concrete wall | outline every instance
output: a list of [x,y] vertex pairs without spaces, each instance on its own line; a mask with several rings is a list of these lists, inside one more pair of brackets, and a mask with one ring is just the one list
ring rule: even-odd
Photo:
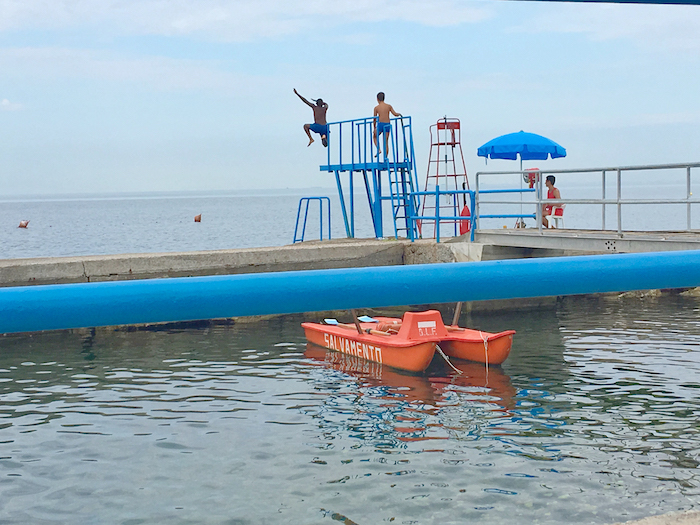
[[414,242],[405,240],[342,239],[329,241],[313,241],[278,247],[191,252],[111,255],[0,260],[0,287],[158,278],[251,273],[319,269],[477,261],[566,255],[562,250],[521,248],[456,241],[437,243],[432,239],[424,239]]
[[394,265],[403,264],[404,243],[385,241],[357,241],[353,242],[304,243],[280,247],[173,253],[136,254],[0,260],[0,286],[17,286],[37,284],[54,284],[119,280],[266,272],[351,267]]
[[448,245],[438,244],[431,240],[423,240],[416,243],[392,240],[341,240],[337,241],[309,242],[279,247],[175,253],[133,254],[48,258],[16,259],[0,260],[0,286],[18,286],[38,284],[55,284],[120,280],[283,271],[353,267],[364,267],[458,261],[465,260],[471,248],[465,248],[463,243]]
[[413,242],[405,240],[342,239],[327,241],[313,241],[277,247],[191,252],[144,254],[128,254],[49,258],[13,259],[0,260],[0,287],[158,278],[288,271],[299,270],[461,262],[570,255],[578,255],[583,253],[560,249],[519,247],[465,242],[458,238],[437,244],[433,239],[424,239]]

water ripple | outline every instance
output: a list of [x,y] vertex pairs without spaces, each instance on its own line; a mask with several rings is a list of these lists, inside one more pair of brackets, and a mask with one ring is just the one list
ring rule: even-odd
[[479,364],[455,363],[464,374],[457,374],[436,362],[425,376],[407,375],[369,362],[306,345],[297,319],[191,329],[121,332],[53,333],[3,338],[0,359],[0,522],[15,523],[87,522],[123,522],[216,523],[237,518],[241,523],[302,522],[321,519],[353,523],[510,522],[514,516],[528,523],[607,523],[700,506],[700,395],[700,325],[696,298],[664,297],[648,300],[579,298],[559,302],[556,309],[469,317],[469,324],[485,330],[517,329],[514,352],[504,366],[487,371]]

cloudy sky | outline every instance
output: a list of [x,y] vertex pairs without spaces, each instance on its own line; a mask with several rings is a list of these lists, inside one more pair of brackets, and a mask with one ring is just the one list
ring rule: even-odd
[[[377,91],[383,90],[397,110],[413,117],[419,177],[424,175],[428,154],[428,126],[444,115],[462,119],[464,154],[470,174],[485,167],[476,148],[497,135],[522,130],[546,135],[568,148],[568,158],[549,161],[549,167],[571,168],[700,161],[700,6],[673,6],[447,0],[0,0],[0,182],[4,195],[112,192],[218,190],[327,186],[333,183],[317,169],[325,157],[319,141],[308,149],[302,127],[313,115],[292,93],[294,87],[308,97],[322,97],[330,103],[329,120],[341,120],[371,115]],[[488,168],[513,168],[503,162],[489,162]]]

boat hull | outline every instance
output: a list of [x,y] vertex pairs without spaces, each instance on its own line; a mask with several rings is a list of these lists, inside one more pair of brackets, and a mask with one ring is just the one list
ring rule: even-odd
[[510,330],[494,334],[465,328],[464,331],[450,332],[450,337],[440,342],[440,347],[448,356],[469,361],[473,361],[493,365],[500,365],[509,357],[515,331]]
[[417,373],[423,372],[429,365],[435,353],[436,341],[430,341],[414,342],[410,344],[393,344],[390,337],[356,333],[346,329],[314,323],[302,323],[306,337],[309,342],[318,346],[364,359],[399,369]]

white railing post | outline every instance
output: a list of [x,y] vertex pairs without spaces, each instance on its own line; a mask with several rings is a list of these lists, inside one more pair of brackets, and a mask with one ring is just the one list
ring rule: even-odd
[[622,234],[622,221],[621,198],[621,169],[618,168],[617,171],[617,210],[618,234],[621,238]]
[[603,202],[602,207],[602,230],[604,231],[606,227],[606,207],[605,203],[606,191],[606,170],[602,170],[602,198]]
[[691,176],[691,169],[689,165],[686,169],[686,177],[687,193],[686,197],[688,201],[687,206],[687,228],[690,232],[691,228],[691,205],[690,200],[692,195]]

